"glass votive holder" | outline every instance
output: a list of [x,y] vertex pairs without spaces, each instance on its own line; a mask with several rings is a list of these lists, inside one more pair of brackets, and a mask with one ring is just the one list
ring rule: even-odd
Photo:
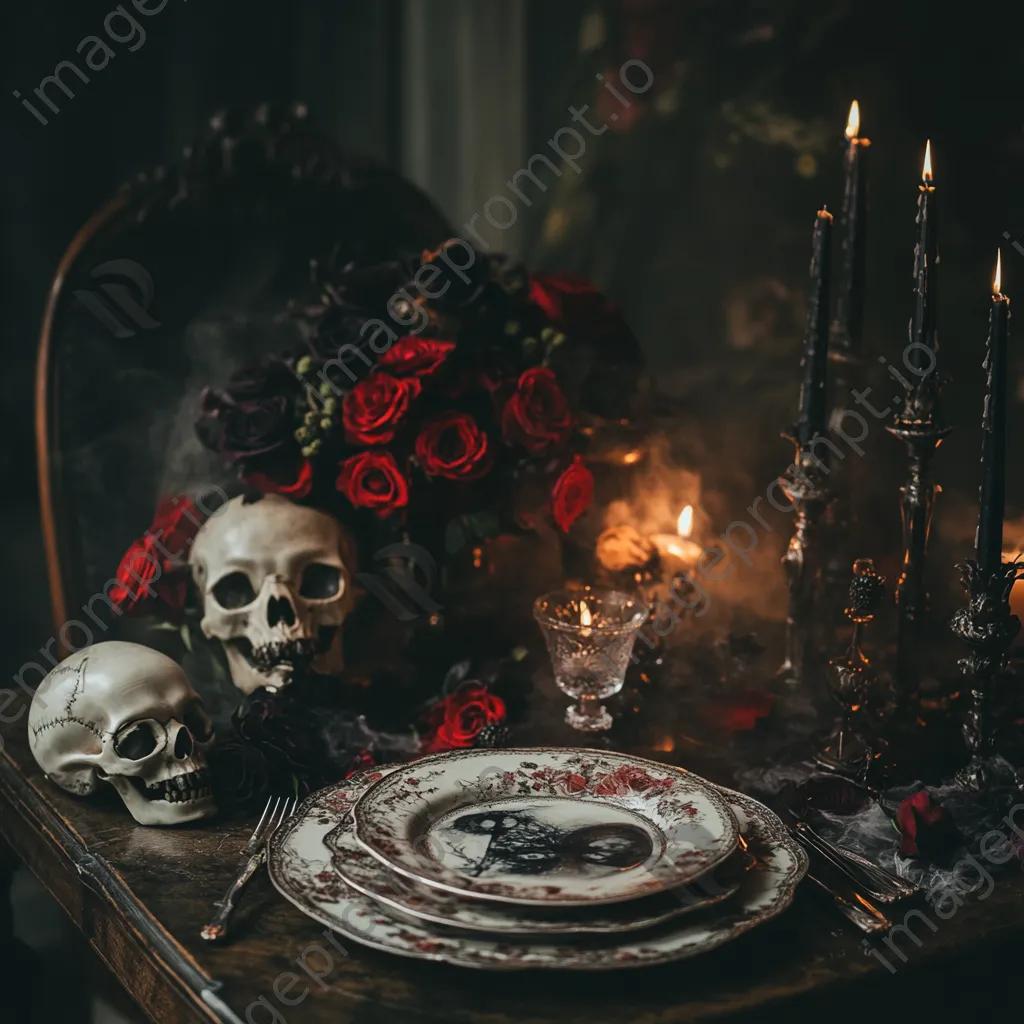
[[637,596],[617,590],[596,590],[589,587],[577,590],[559,590],[537,597],[533,608],[534,616],[544,634],[552,664],[556,686],[577,702],[566,709],[565,721],[574,729],[590,732],[608,730],[613,723],[612,717],[600,701],[620,691],[624,682],[626,670],[637,633],[646,620],[650,609]]

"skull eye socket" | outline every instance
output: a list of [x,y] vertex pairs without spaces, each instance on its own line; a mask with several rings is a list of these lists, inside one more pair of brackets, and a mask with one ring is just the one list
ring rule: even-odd
[[247,575],[239,570],[229,574],[218,581],[212,588],[213,596],[221,607],[230,610],[239,609],[253,602],[256,596],[254,589]]
[[300,595],[306,598],[323,600],[338,596],[341,584],[341,572],[338,567],[322,563],[311,563],[303,569],[300,585]]
[[198,705],[194,705],[185,712],[183,723],[197,742],[207,742],[212,736],[214,731],[212,722],[202,709]]
[[157,748],[159,743],[155,723],[148,721],[142,721],[128,726],[119,733],[115,739],[114,748],[119,757],[129,760],[137,761],[153,753]]

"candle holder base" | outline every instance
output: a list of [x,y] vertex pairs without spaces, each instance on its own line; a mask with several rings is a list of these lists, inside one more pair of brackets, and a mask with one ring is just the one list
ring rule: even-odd
[[823,770],[861,784],[867,779],[872,763],[876,756],[874,748],[849,727],[848,723],[839,723],[822,750],[814,755],[814,763]]
[[594,701],[582,700],[578,704],[567,706],[565,714],[565,723],[576,730],[586,732],[604,732],[612,728],[615,720],[605,706]]
[[992,780],[992,773],[988,764],[978,756],[974,756],[961,770],[956,773],[955,782],[961,788],[973,792],[983,792],[990,788]]
[[1002,563],[995,569],[988,569],[970,560],[958,565],[968,598],[967,606],[957,611],[951,622],[952,632],[971,648],[968,655],[960,660],[959,665],[965,677],[970,680],[970,705],[963,727],[963,736],[971,756],[970,762],[958,773],[957,780],[965,788],[973,790],[988,787],[990,776],[985,764],[997,751],[998,715],[995,708],[996,690],[1006,669],[1007,651],[1021,629],[1021,621],[1011,611],[1009,598],[1013,585],[1024,573],[1024,565],[1018,562]]

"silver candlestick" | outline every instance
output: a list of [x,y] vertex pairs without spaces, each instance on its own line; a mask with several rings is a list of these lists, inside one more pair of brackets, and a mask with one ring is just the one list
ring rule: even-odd
[[996,752],[997,717],[994,710],[995,691],[1006,668],[1008,649],[1021,630],[1021,622],[1010,608],[1010,593],[1015,582],[1024,576],[1024,563],[1003,563],[993,571],[985,571],[973,559],[957,565],[968,599],[967,606],[957,611],[951,622],[952,633],[971,647],[970,653],[959,661],[959,665],[970,686],[970,705],[962,732],[971,755],[970,761],[956,777],[965,788],[980,790],[988,784],[987,760]]
[[858,725],[867,719],[867,709],[872,691],[877,687],[877,674],[863,648],[864,628],[871,623],[878,608],[885,596],[885,577],[876,574],[872,559],[860,558],[853,563],[853,577],[847,592],[848,603],[843,612],[853,626],[850,644],[842,657],[832,659],[829,663],[833,696],[840,709],[840,717],[824,749],[814,757],[818,765],[828,770],[864,782],[874,751]]
[[931,372],[908,391],[903,409],[887,428],[890,433],[905,443],[908,454],[908,475],[900,491],[900,501],[904,551],[901,571],[896,587],[899,626],[898,635],[896,681],[899,696],[905,698],[915,690],[920,680],[921,624],[927,611],[928,597],[925,580],[925,565],[935,497],[939,489],[931,473],[931,461],[939,445],[951,432],[951,428],[942,424],[938,409],[941,385],[936,373]]
[[789,593],[784,661],[776,675],[789,685],[794,687],[802,684],[812,639],[812,623],[821,575],[819,546],[817,540],[818,525],[830,499],[830,493],[825,484],[826,467],[812,451],[798,447],[794,463],[779,481],[789,500],[796,506],[794,531],[782,561],[787,575]]

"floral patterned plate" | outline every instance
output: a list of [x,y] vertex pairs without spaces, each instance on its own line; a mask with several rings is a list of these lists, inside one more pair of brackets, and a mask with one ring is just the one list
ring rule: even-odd
[[724,799],[709,782],[670,766],[620,753],[564,748],[524,748],[499,750],[458,750],[416,760],[406,770],[385,776],[362,795],[352,809],[357,842],[399,874],[431,886],[467,897],[521,905],[574,906],[622,902],[688,884],[726,859],[737,846],[737,823]]
[[738,890],[747,858],[740,851],[734,856],[742,860],[734,870],[732,857],[721,868],[686,887],[607,907],[585,907],[568,911],[557,908],[528,908],[469,899],[424,885],[395,873],[364,849],[355,839],[349,809],[376,780],[405,766],[397,766],[359,773],[333,789],[333,804],[345,820],[327,834],[324,841],[332,856],[333,868],[350,887],[393,910],[436,924],[472,931],[516,935],[603,934],[642,930],[695,910],[703,909],[727,899]]
[[339,811],[344,805],[334,788],[309,796],[297,814],[276,831],[269,845],[268,868],[273,884],[292,903],[315,920],[352,941],[398,955],[474,968],[502,970],[528,969],[601,970],[617,967],[639,967],[685,959],[718,947],[778,915],[790,905],[797,886],[807,869],[807,855],[787,834],[780,820],[759,802],[743,795],[722,790],[739,822],[747,847],[756,854],[756,865],[746,875],[738,893],[716,913],[701,914],[664,924],[653,930],[616,937],[596,937],[585,942],[577,937],[568,943],[468,935],[400,917],[345,884],[331,866],[324,838],[337,826]]

